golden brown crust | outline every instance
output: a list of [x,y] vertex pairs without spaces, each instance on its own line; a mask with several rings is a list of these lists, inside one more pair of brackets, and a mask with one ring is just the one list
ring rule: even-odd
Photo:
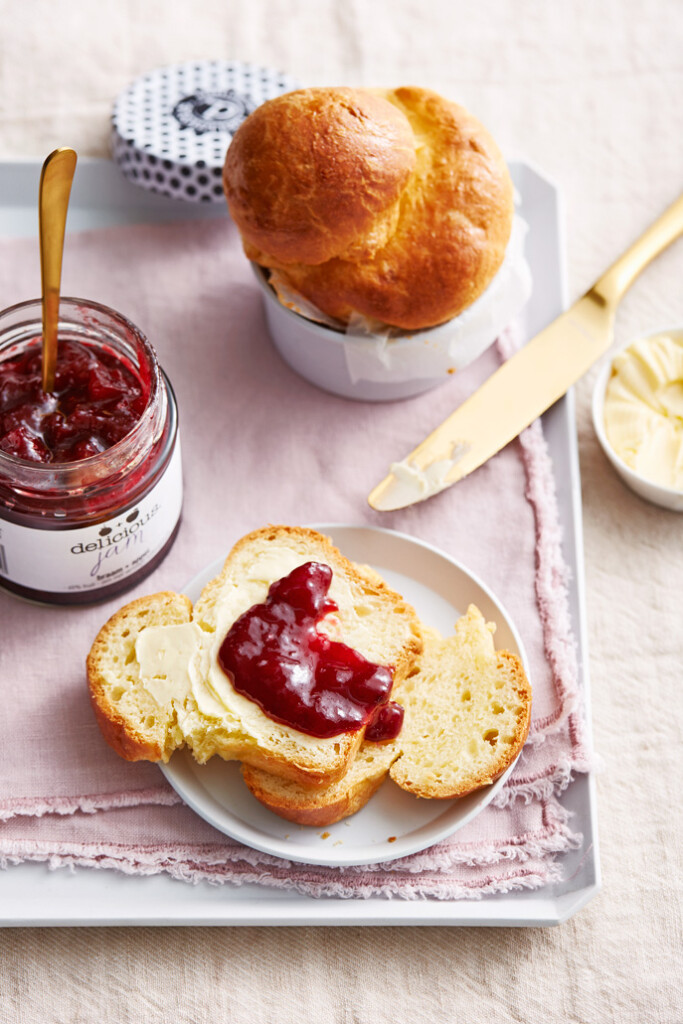
[[[337,131],[336,106],[331,100],[301,135],[302,148],[313,145],[312,136],[330,132],[335,140],[335,155],[322,146],[313,162],[305,152],[288,148],[292,122],[291,105],[299,116],[322,90],[305,90],[281,97],[248,118],[229,148],[223,177],[228,204],[242,234],[247,256],[259,264],[276,270],[296,290],[330,316],[346,321],[353,312],[409,330],[431,327],[458,315],[482,294],[501,266],[512,226],[513,204],[511,179],[498,147],[483,126],[463,108],[428,90],[408,87],[389,91],[322,89],[326,97],[352,93],[358,105],[367,105],[368,117],[359,120],[357,132]],[[384,137],[384,150],[380,155],[393,185],[377,189],[375,165],[369,173],[356,153],[367,133],[372,140]],[[406,177],[405,132],[390,133],[386,116],[369,107],[370,97],[395,111],[396,124],[409,124],[414,164]],[[343,170],[346,190],[353,185],[355,212],[337,223],[334,191],[337,167]],[[279,224],[287,225],[287,245],[274,244]],[[238,139],[243,130],[250,140],[248,160]],[[325,239],[313,252],[307,238],[312,233]],[[305,167],[305,186],[300,186],[299,163]],[[251,179],[257,150],[259,173]],[[398,207],[394,185],[402,180]],[[279,168],[287,161],[287,177],[281,178]],[[277,204],[271,199],[277,181]],[[287,144],[279,145],[280,129]],[[396,151],[401,171],[396,174]]]
[[317,770],[295,760],[286,761],[269,753],[259,746],[244,744],[235,748],[232,759],[240,760],[242,764],[268,773],[280,779],[294,782],[313,790],[335,783],[345,775],[363,739],[363,729],[355,733],[347,733],[339,736],[339,757],[337,761],[338,767],[334,769]]
[[119,756],[128,761],[146,761],[157,762],[162,760],[164,751],[163,746],[160,742],[151,742],[141,734],[133,730],[131,723],[118,713],[106,700],[102,701],[91,687],[90,692],[91,704],[99,727],[106,742]]
[[361,779],[354,785],[347,788],[335,787],[335,795],[331,800],[327,791],[333,787],[325,786],[320,792],[313,789],[306,790],[302,786],[300,797],[298,801],[282,790],[273,787],[271,780],[244,764],[241,770],[245,783],[254,797],[271,811],[281,817],[297,824],[309,826],[324,826],[333,824],[342,819],[356,813],[369,801],[385,779],[387,772],[377,777]]
[[258,107],[237,131],[228,150],[224,170],[224,186],[230,211],[247,244],[283,262],[323,263],[377,228],[377,219],[385,217],[398,201],[416,162],[411,127],[403,114],[384,99],[369,92],[344,88],[302,89],[271,100]]
[[171,592],[161,592],[136,599],[115,612],[98,632],[86,660],[86,670],[90,699],[97,722],[106,741],[123,759],[131,761],[143,760],[154,761],[167,760],[165,729],[144,732],[129,715],[123,714],[113,699],[111,655],[112,647],[125,652],[133,649],[137,632],[146,626],[190,621],[193,606],[187,597]]
[[334,782],[317,788],[283,780],[267,772],[243,765],[242,772],[245,783],[253,795],[270,810],[282,817],[302,825],[329,825],[360,810],[377,790],[385,779],[392,764],[400,754],[395,742],[380,743],[364,741],[344,777]]

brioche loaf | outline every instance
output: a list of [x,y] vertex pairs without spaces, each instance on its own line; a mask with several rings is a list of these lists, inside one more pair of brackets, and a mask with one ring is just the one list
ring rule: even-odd
[[398,738],[386,745],[364,742],[347,774],[333,785],[313,790],[308,786],[283,781],[266,772],[246,766],[241,770],[247,787],[261,803],[284,818],[301,824],[328,825],[362,808],[388,775],[401,787],[418,796],[442,799],[460,797],[495,781],[515,759],[526,739],[530,721],[531,689],[520,660],[508,651],[495,651],[492,631],[474,605],[457,621],[454,636],[444,639],[428,637],[415,667],[393,692],[406,711],[403,728]]
[[228,556],[220,575],[205,587],[194,609],[182,595],[159,594],[134,601],[117,612],[100,630],[86,662],[91,699],[100,728],[109,743],[123,758],[167,761],[175,749],[187,745],[200,764],[215,755],[264,768],[276,775],[316,785],[332,782],[346,772],[363,738],[363,728],[321,740],[270,719],[256,703],[238,693],[217,663],[217,650],[233,622],[252,606],[265,600],[269,585],[311,559],[328,565],[334,570],[330,593],[339,611],[320,622],[319,630],[344,642],[372,662],[393,667],[395,682],[405,678],[422,646],[419,623],[413,609],[374,573],[347,560],[324,535],[303,528],[275,526],[255,531],[238,542]]
[[228,148],[222,179],[230,213],[240,231],[247,256],[259,265],[277,270],[285,282],[328,315],[346,323],[353,313],[410,331],[437,325],[458,315],[481,295],[501,267],[513,220],[513,190],[506,164],[488,131],[465,109],[426,89],[410,87],[389,90],[330,88],[303,89],[272,99],[256,109],[241,125]]

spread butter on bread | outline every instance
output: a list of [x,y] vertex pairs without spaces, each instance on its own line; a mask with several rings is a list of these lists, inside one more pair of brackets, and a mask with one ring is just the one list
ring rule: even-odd
[[206,585],[194,609],[185,596],[167,593],[141,598],[120,609],[101,629],[86,660],[91,700],[103,735],[118,754],[129,760],[168,761],[174,750],[187,745],[199,764],[215,755],[261,768],[275,775],[312,785],[330,784],[345,774],[363,740],[364,728],[321,739],[274,721],[255,703],[237,692],[218,664],[217,652],[232,623],[252,606],[265,600],[269,586],[309,560],[326,563],[333,571],[330,593],[339,610],[318,626],[375,663],[393,667],[395,684],[409,673],[423,645],[416,612],[373,571],[348,561],[323,534],[300,527],[274,526],[252,532],[238,542],[227,557],[221,574]]

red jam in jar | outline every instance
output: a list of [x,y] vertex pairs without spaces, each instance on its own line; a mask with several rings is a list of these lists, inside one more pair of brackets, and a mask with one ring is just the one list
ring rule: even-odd
[[271,585],[265,602],[253,606],[232,625],[220,648],[218,660],[222,670],[229,675],[236,690],[259,705],[271,719],[313,736],[326,738],[366,727],[365,737],[378,742],[395,738],[401,730],[404,709],[389,699],[393,683],[393,670],[368,661],[358,652],[318,631],[317,626],[327,614],[337,610],[337,604],[327,596],[332,579],[332,569],[324,563],[307,562]]
[[149,392],[149,381],[141,378],[118,355],[87,343],[65,340],[60,343],[53,392],[45,393],[42,389],[42,341],[37,337],[19,356],[0,362],[0,450],[27,461],[45,463],[66,463],[88,458],[106,450],[125,437],[133,428],[143,413]]
[[103,600],[135,585],[156,567],[171,547],[179,525],[182,500],[182,478],[175,397],[148,341],[130,321],[111,309],[89,301],[63,298],[60,303],[59,344],[54,391],[45,395],[41,385],[41,303],[26,302],[0,312],[0,586],[26,597],[45,602],[72,604]]

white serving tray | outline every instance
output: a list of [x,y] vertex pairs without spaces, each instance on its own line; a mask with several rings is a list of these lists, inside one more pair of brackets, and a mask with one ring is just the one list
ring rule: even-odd
[[[313,898],[258,886],[190,885],[165,876],[131,877],[112,871],[85,869],[50,871],[44,864],[21,864],[0,872],[0,924],[7,926],[110,925],[409,925],[532,926],[558,924],[572,916],[600,890],[600,876],[597,843],[595,786],[592,775],[579,774],[562,796],[562,804],[573,813],[572,826],[585,837],[581,849],[562,855],[565,881],[536,890],[466,901]],[[529,226],[526,250],[534,280],[534,292],[526,311],[527,335],[531,337],[567,307],[562,208],[558,189],[530,165],[516,161],[510,166],[521,200],[520,213]],[[225,210],[212,204],[185,204],[138,189],[127,181],[110,161],[81,159],[74,184],[69,215],[69,231],[132,223],[225,216]],[[543,416],[544,428],[554,464],[565,556],[571,570],[569,601],[590,733],[580,488],[573,396],[571,392]],[[0,162],[0,237],[31,236],[37,234],[37,202],[40,162]]]

